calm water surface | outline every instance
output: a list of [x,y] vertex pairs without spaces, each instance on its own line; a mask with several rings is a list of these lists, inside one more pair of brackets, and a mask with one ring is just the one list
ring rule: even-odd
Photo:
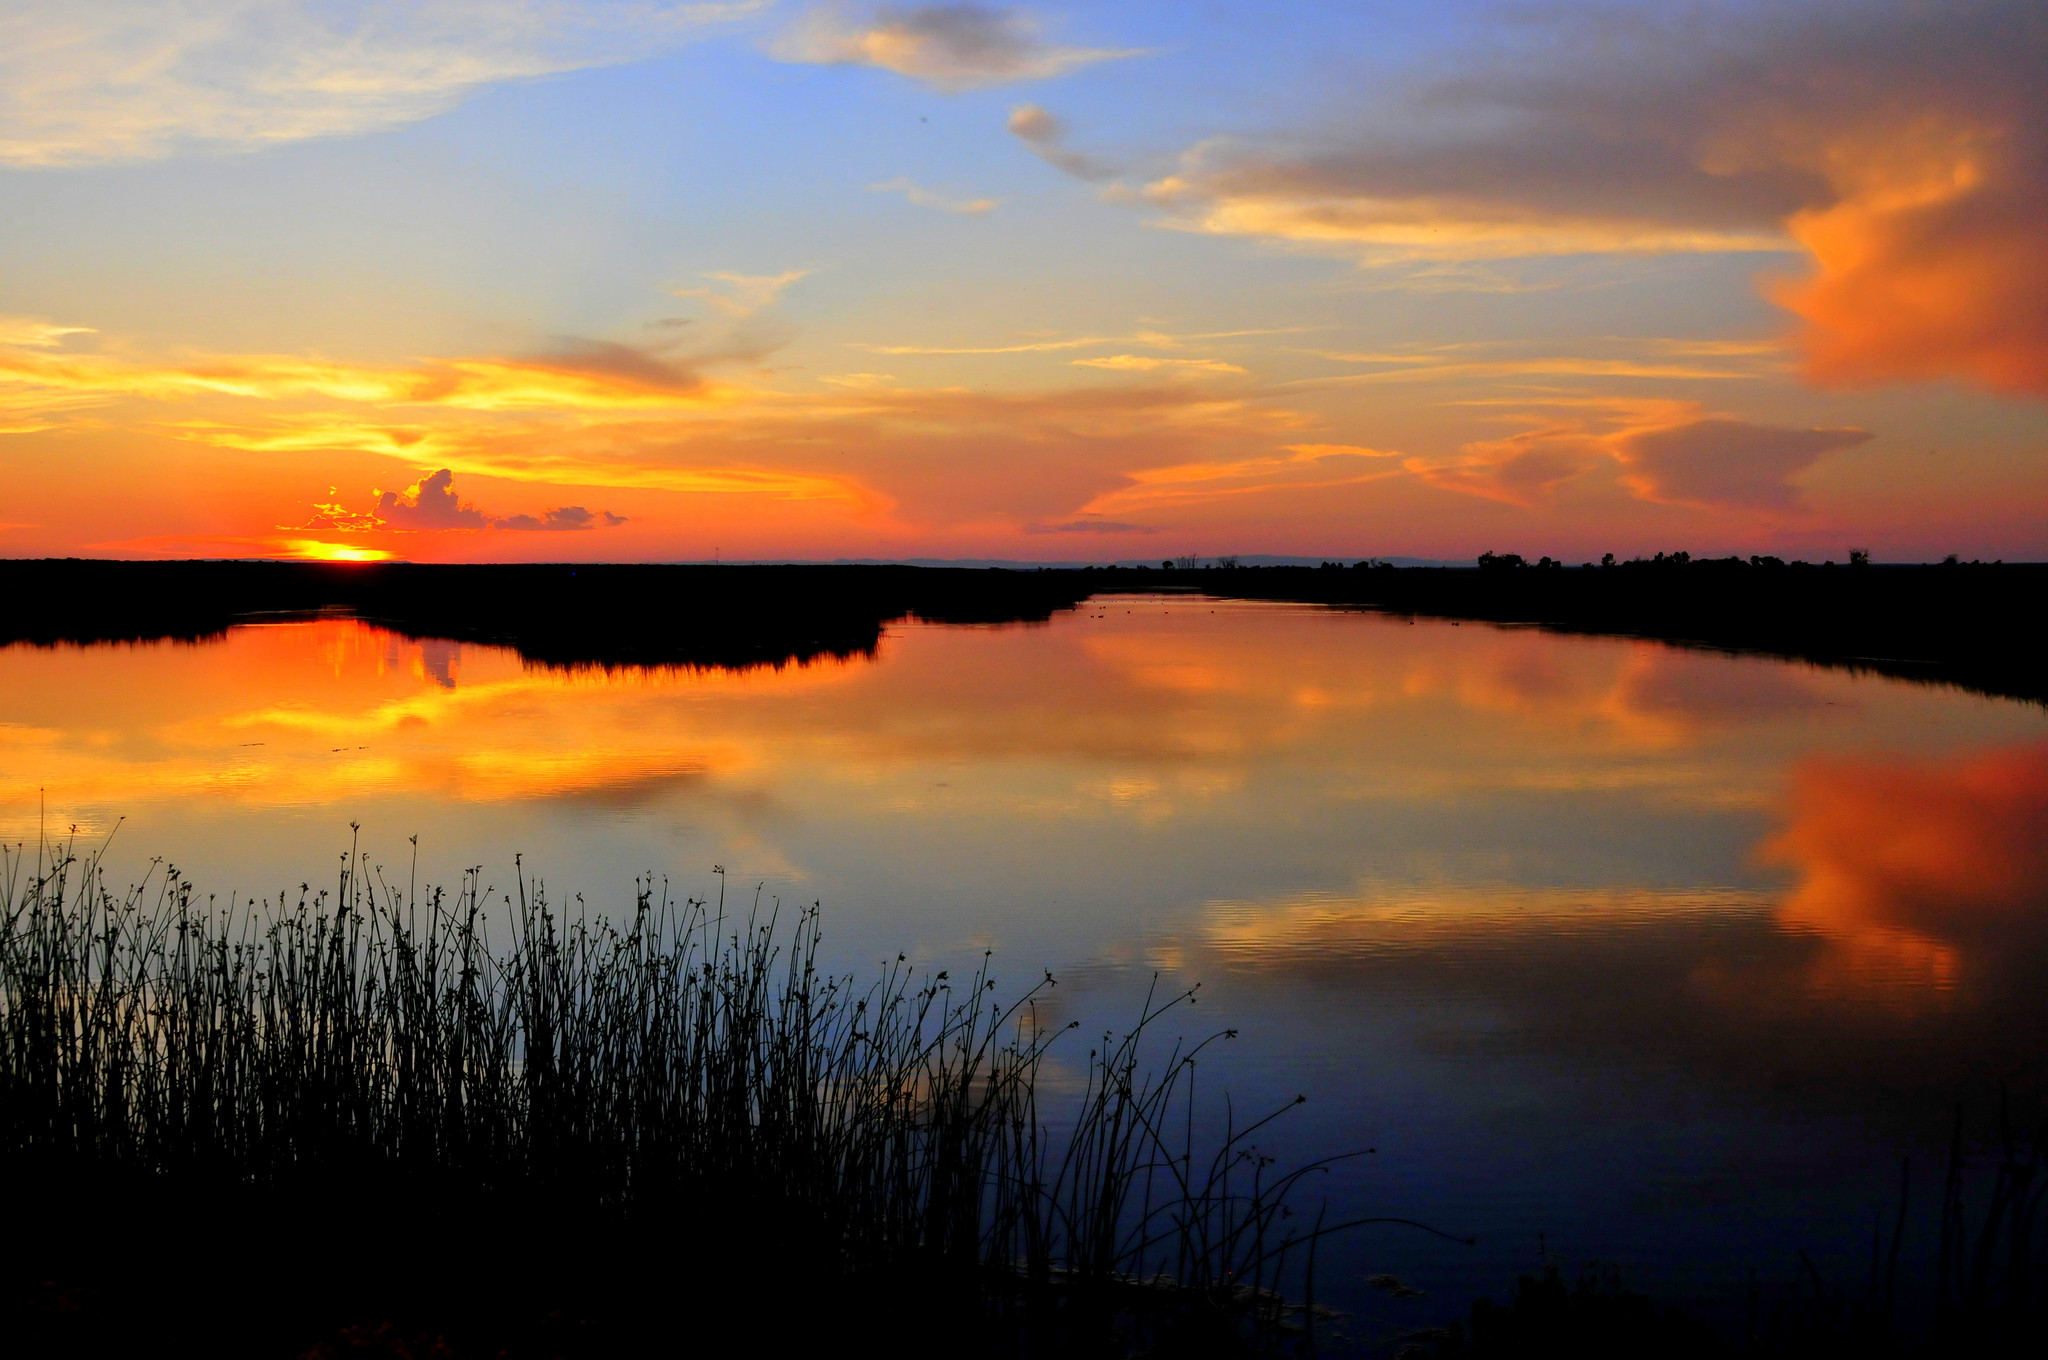
[[[944,965],[990,949],[1019,986],[1051,968],[1061,1009],[1092,1027],[1118,1019],[1154,974],[1204,987],[1184,1030],[1240,1029],[1202,1078],[1249,1107],[1310,1095],[1270,1141],[1285,1154],[1377,1148],[1324,1184],[1336,1208],[1413,1216],[1480,1239],[1474,1249],[1392,1234],[1353,1237],[1326,1272],[1328,1289],[1383,1330],[1444,1315],[1541,1261],[1619,1260],[1633,1279],[1675,1294],[1732,1295],[1749,1268],[1789,1275],[1801,1248],[1848,1277],[1891,1201],[1899,1157],[1940,1148],[1951,1104],[2001,1078],[2038,1083],[2048,999],[2048,727],[2042,708],[1874,678],[1631,642],[1183,597],[1103,597],[1042,627],[895,627],[875,659],[750,672],[543,671],[498,648],[405,639],[344,618],[253,625],[212,644],[0,650],[0,836],[32,845],[41,822],[98,841],[124,819],[109,858],[132,880],[162,855],[210,891],[265,896],[330,876],[358,821],[365,850],[396,872],[447,883],[473,864],[508,883],[517,852],[558,897],[629,906],[637,871],[703,894],[723,864],[733,884],[825,907],[835,961],[850,968],[901,951]],[[1358,1285],[1367,1271],[1394,1271],[1429,1292],[1398,1304]]]

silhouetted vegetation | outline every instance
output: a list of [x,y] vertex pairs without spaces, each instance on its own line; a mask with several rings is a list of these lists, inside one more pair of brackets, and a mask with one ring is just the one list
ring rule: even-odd
[[2048,565],[1946,562],[1936,566],[1873,566],[1858,548],[1846,568],[1762,557],[1701,559],[1683,551],[1571,568],[1546,556],[1533,563],[1516,554],[1484,554],[1477,570],[1376,565],[1245,568],[1176,573],[1175,584],[1233,597],[1310,601],[1411,615],[1536,625],[1557,631],[1636,636],[1683,644],[1774,655],[2039,701],[2048,700],[2048,645],[2036,620],[2048,591]]
[[253,617],[330,610],[409,634],[506,645],[534,662],[558,666],[665,665],[741,667],[871,655],[887,623],[908,617],[951,623],[1037,622],[1102,591],[1172,588],[1235,597],[1298,600],[1412,615],[1531,624],[1561,631],[1622,635],[1801,659],[2037,700],[2048,699],[2048,650],[2032,620],[2048,587],[2048,565],[1945,562],[1934,567],[1814,565],[1768,557],[1701,559],[1683,551],[1572,568],[1552,558],[1486,553],[1477,570],[1386,566],[1244,567],[1233,558],[1164,560],[1159,567],[1031,571],[877,566],[439,565],[198,562],[0,561],[0,584],[11,604],[0,616],[0,644],[205,639]]
[[884,566],[463,565],[0,560],[0,590],[10,603],[0,614],[0,644],[205,639],[258,616],[332,611],[362,618],[406,634],[512,646],[530,661],[559,666],[658,665],[743,667],[872,654],[886,623],[910,616],[946,623],[1040,622],[1087,595],[1086,583],[1057,574]]
[[[1272,1115],[1197,1147],[1193,1065],[1207,1042],[1153,1049],[1144,1036],[1186,998],[1149,999],[1129,1034],[1101,1036],[1046,1080],[1069,1046],[1045,1009],[1052,978],[1005,1003],[991,975],[920,974],[899,957],[868,984],[820,971],[818,915],[675,899],[646,883],[628,920],[561,915],[535,882],[497,896],[472,872],[453,895],[393,885],[362,856],[344,857],[336,891],[265,901],[200,899],[176,873],[115,893],[94,858],[35,866],[17,851],[0,871],[0,1143],[13,1211],[0,1274],[0,1325],[53,1353],[617,1355],[702,1342],[739,1328],[753,1350],[916,1326],[971,1354],[1277,1353],[1307,1342],[1306,1280],[1319,1237],[1347,1226],[1294,1215],[1288,1195],[1323,1163],[1282,1172],[1250,1142]],[[1047,1109],[1048,1084],[1072,1095]]]

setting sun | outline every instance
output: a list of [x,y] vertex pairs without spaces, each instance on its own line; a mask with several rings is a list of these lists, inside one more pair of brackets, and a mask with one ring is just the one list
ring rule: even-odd
[[378,562],[391,560],[397,555],[387,550],[312,540],[293,540],[289,542],[290,555],[299,559],[332,562]]

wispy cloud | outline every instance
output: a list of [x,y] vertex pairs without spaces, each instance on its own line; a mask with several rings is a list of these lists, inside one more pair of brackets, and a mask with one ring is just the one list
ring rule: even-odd
[[855,342],[853,347],[879,354],[952,356],[989,355],[1053,352],[1085,348],[1129,345],[1168,350],[1199,342],[1297,333],[1306,328],[1284,327],[1176,334],[1147,330],[1124,335],[1065,337],[1023,340],[999,345],[957,346],[885,345]]
[[[1444,344],[1407,349],[1356,351],[1300,347],[1296,352],[1333,362],[1365,368],[1366,372],[1299,379],[1284,385],[1292,387],[1317,387],[1521,377],[1618,378],[1691,381],[1753,379],[1785,372],[1782,341],[1615,337],[1596,337],[1516,355],[1513,351],[1534,348],[1527,342],[1493,341]],[[1561,347],[1593,352],[1558,353]]]
[[484,85],[633,60],[697,36],[705,27],[758,12],[764,0],[679,4],[648,0],[596,0],[572,6],[548,0],[436,0],[430,4],[335,5],[313,0],[231,0],[170,4],[154,0],[14,0],[0,16],[0,163],[39,166],[152,159],[193,147],[249,149],[312,138],[371,132],[433,117]]
[[41,318],[18,316],[0,316],[0,345],[34,348],[45,348],[61,344],[66,336],[94,334],[93,328],[57,325]]
[[1387,462],[1394,454],[1362,446],[1315,444],[1288,445],[1282,452],[1242,458],[1174,464],[1142,469],[1126,474],[1125,485],[1100,496],[1084,507],[1084,513],[1105,515],[1149,511],[1221,499],[1310,487],[1331,487],[1386,479],[1401,475],[1401,466]]
[[1070,360],[1072,365],[1128,372],[1150,372],[1162,370],[1185,373],[1242,374],[1247,371],[1241,366],[1209,358],[1173,358],[1124,354]]
[[907,177],[896,178],[868,185],[869,192],[899,193],[912,205],[960,215],[984,215],[1000,205],[1000,199],[986,197],[966,199],[951,197],[919,185]]
[[[360,451],[404,466],[408,479],[368,500],[330,495],[277,535],[327,543],[365,534],[416,533],[431,557],[436,534],[605,526],[605,507],[553,488],[613,488],[678,496],[691,514],[756,525],[760,535],[786,534],[791,523],[892,532],[1020,532],[1023,524],[1138,520],[1084,512],[1090,500],[1124,483],[1124,469],[1152,464],[1225,461],[1300,435],[1312,422],[1249,385],[1166,380],[1178,367],[1098,372],[1097,379],[1031,388],[903,385],[886,373],[828,374],[842,381],[785,391],[761,373],[724,381],[665,351],[592,340],[559,341],[537,358],[482,355],[425,358],[410,364],[361,364],[315,356],[184,353],[157,358],[132,340],[116,339],[99,348],[0,346],[0,394],[96,402],[94,438],[114,432],[283,456],[313,467],[332,454]],[[533,508],[531,520],[459,494],[472,476],[547,487],[554,515]],[[1214,362],[1185,347],[1213,342],[1203,333],[1150,332],[1107,339],[1118,353]],[[242,550],[270,556],[268,541]],[[957,458],[964,445],[985,456]]]
[[1286,385],[1294,387],[1318,387],[1473,378],[1548,376],[1558,377],[1639,378],[1694,381],[1744,379],[1756,376],[1754,372],[1726,367],[1563,356],[1443,363],[1404,363],[1386,356],[1358,356],[1323,352],[1319,356],[1339,361],[1386,365],[1371,372],[1300,379]]
[[1654,215],[1601,215],[1567,206],[1543,210],[1445,193],[1393,193],[1345,186],[1343,170],[1308,160],[1265,159],[1255,150],[1218,140],[1186,152],[1178,171],[1146,185],[1144,199],[1171,210],[1160,226],[1219,235],[1260,237],[1339,250],[1374,265],[1605,254],[1750,253],[1786,252],[1794,248],[1790,238],[1769,226],[1725,228],[1659,221]]
[[771,45],[770,52],[781,60],[799,63],[872,66],[904,75],[948,93],[1057,76],[1086,65],[1140,54],[1134,50],[1062,46],[1042,39],[1038,22],[1020,10],[958,3],[909,7],[885,6],[857,13],[842,5],[823,5],[809,11]]
[[[736,388],[707,379],[700,370],[717,363],[754,357],[760,347],[736,342],[723,350],[673,358],[665,349],[565,338],[539,355],[458,357],[407,364],[359,364],[299,355],[212,355],[159,362],[138,361],[115,353],[53,349],[45,342],[11,345],[0,340],[0,407],[11,399],[22,407],[103,404],[126,397],[177,403],[223,396],[275,403],[311,399],[384,407],[452,408],[480,411],[689,409],[734,400]],[[739,281],[734,294],[719,294],[741,311],[790,279],[730,276]]]
[[1023,526],[1023,532],[1032,535],[1055,534],[1123,535],[1159,533],[1158,527],[1127,522],[1090,518],[1080,518],[1061,522],[1045,523],[1029,523]]
[[1084,180],[1097,181],[1112,178],[1116,173],[1115,167],[1095,157],[1071,148],[1067,143],[1067,129],[1064,122],[1039,105],[1025,104],[1014,107],[1007,121],[1008,130],[1022,141],[1036,155],[1059,170]]
[[744,319],[775,305],[788,288],[811,273],[809,269],[795,269],[772,275],[749,275],[728,271],[712,271],[702,275],[719,286],[710,288],[673,286],[669,290],[673,296],[701,300],[724,316],[735,320]]

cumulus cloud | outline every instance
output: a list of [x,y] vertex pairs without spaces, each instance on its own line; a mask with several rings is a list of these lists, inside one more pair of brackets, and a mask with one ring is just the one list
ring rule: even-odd
[[375,513],[381,526],[408,531],[482,528],[489,522],[489,518],[474,506],[461,500],[452,485],[453,473],[445,468],[431,474],[401,493],[387,490],[377,492]]
[[923,187],[907,177],[898,177],[866,186],[870,192],[899,193],[912,205],[960,215],[984,215],[1000,205],[1000,200],[988,197],[965,199],[951,197]]
[[1725,419],[1705,419],[1674,426],[1628,433],[1614,442],[1624,472],[1623,481],[1645,500],[1703,506],[1787,511],[1799,509],[1800,491],[1791,479],[1812,467],[1823,454],[1867,444],[1874,436],[1862,429],[1789,428]]
[[758,11],[759,0],[680,4],[646,0],[599,0],[572,6],[545,0],[436,0],[430,4],[326,3],[321,0],[213,0],[200,4],[137,0],[14,0],[0,15],[0,164],[47,165],[152,159],[190,147],[248,149],[311,138],[377,131],[439,114],[480,86],[637,59],[691,37],[706,25]]
[[1021,11],[960,3],[909,7],[883,6],[860,18],[837,4],[814,8],[771,45],[772,54],[785,61],[816,64],[856,64],[888,69],[949,93],[1020,81],[1054,77],[1088,64],[1135,55],[1135,51],[1061,46],[1042,40],[1037,23]]
[[403,532],[492,529],[523,531],[576,531],[612,527],[627,522],[624,516],[574,505],[546,509],[540,516],[521,514],[505,517],[492,516],[462,499],[453,486],[454,472],[444,467],[424,477],[404,491],[376,490],[374,507],[367,511],[351,511],[339,503],[316,503],[313,514],[305,524],[278,526],[289,531],[368,532],[383,530]]
[[1036,155],[1063,172],[1084,180],[1097,181],[1114,177],[1115,167],[1094,157],[1071,148],[1067,143],[1067,129],[1064,122],[1039,105],[1025,104],[1014,107],[1007,121],[1008,130],[1022,141]]
[[2048,186],[2048,11],[2035,0],[1957,0],[1937,7],[1901,0],[1830,6],[1811,1],[1775,6],[1553,7],[1506,55],[1327,129],[1290,138],[1220,139],[1193,148],[1146,192],[1180,227],[1344,250],[1371,264],[1591,253],[1802,250],[1813,264],[1809,276],[1771,286],[1770,296],[1801,319],[1808,376],[1831,385],[1961,376],[2000,391],[2048,395]]

